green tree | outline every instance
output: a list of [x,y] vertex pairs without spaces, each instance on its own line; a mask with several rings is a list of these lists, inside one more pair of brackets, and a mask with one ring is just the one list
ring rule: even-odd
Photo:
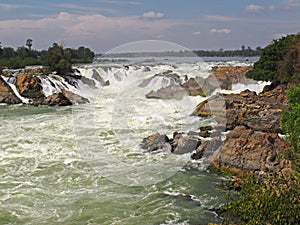
[[54,43],[43,56],[43,65],[50,71],[55,71],[59,74],[64,75],[68,73],[73,71],[72,68],[71,60],[70,55],[68,51],[64,50],[63,46],[59,45],[56,43]]
[[26,42],[26,46],[27,46],[30,51],[31,49],[33,40],[31,39],[27,39]]
[[294,87],[289,90],[287,96],[288,94],[288,109],[283,111],[281,119],[281,126],[284,131],[289,135],[288,139],[291,143],[291,145],[295,154],[299,154],[300,148],[300,85],[296,86],[298,87]]

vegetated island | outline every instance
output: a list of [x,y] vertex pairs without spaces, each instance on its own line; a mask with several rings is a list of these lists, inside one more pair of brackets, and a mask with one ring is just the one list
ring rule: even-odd
[[[0,103],[15,104],[24,103],[22,99],[26,98],[28,104],[38,105],[61,106],[86,103],[90,100],[73,93],[66,88],[61,87],[61,92],[52,94],[51,96],[46,96],[43,90],[42,79],[48,78],[53,80],[48,82],[55,87],[55,84],[51,81],[56,81],[58,82],[62,79],[69,84],[75,87],[78,85],[78,81],[80,80],[84,83],[93,84],[93,81],[81,76],[78,72],[74,70],[72,66],[73,64],[92,63],[94,59],[95,53],[88,48],[82,46],[77,49],[65,48],[61,45],[55,43],[46,50],[39,51],[32,49],[32,40],[29,38],[26,42],[26,46],[18,47],[16,50],[11,47],[6,47],[0,46]],[[12,88],[12,84],[16,87],[16,91]],[[25,68],[28,66],[34,66],[31,68]],[[17,68],[17,71],[12,70]]]

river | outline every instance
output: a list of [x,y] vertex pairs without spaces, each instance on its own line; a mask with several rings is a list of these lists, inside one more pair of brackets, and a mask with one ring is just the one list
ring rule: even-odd
[[[227,200],[220,188],[224,178],[208,171],[208,160],[192,161],[189,154],[176,155],[163,151],[151,153],[141,149],[139,145],[143,138],[157,132],[164,133],[171,137],[174,131],[186,132],[195,131],[201,126],[213,123],[212,119],[189,116],[197,104],[206,98],[186,96],[179,100],[145,99],[145,93],[168,85],[170,81],[160,78],[155,79],[146,87],[140,88],[139,84],[145,79],[157,74],[170,70],[180,75],[208,77],[210,68],[217,65],[249,65],[253,62],[242,59],[208,60],[191,59],[187,60],[164,59],[159,61],[146,59],[132,61],[106,61],[78,67],[82,75],[91,78],[94,69],[106,80],[110,81],[110,86],[100,87],[97,82],[96,89],[92,90],[82,84],[78,93],[90,99],[90,104],[61,107],[36,107],[28,105],[0,105],[0,224],[206,224],[210,222],[220,223],[222,219],[213,211]],[[238,92],[246,88],[258,91],[262,90],[263,84],[254,82],[247,86],[240,84],[235,85],[232,92]]]

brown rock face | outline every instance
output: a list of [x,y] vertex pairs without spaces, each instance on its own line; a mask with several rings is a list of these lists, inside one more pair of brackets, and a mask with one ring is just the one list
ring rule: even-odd
[[278,153],[279,153],[286,148],[286,146],[283,140],[279,138],[277,134],[271,133],[267,133],[263,134],[259,133],[255,133],[252,129],[249,129],[243,126],[238,126],[233,130],[227,134],[226,139],[223,143],[218,152],[211,156],[211,160],[221,165],[238,168],[238,169],[254,171],[256,170],[261,171],[266,171],[273,170],[275,165],[278,164],[277,157]]
[[226,129],[231,130],[238,126],[245,126],[256,131],[268,132],[272,132],[276,133],[281,132],[280,123],[280,117],[282,109],[287,107],[285,93],[288,87],[281,85],[271,91],[263,93],[257,94],[248,90],[244,91],[239,94],[220,94],[212,97],[205,101],[198,104],[192,115],[205,116],[215,115],[217,121],[222,121],[226,122]]
[[10,86],[5,82],[1,76],[0,77],[0,103],[13,104],[18,104],[22,102],[14,93]]
[[42,91],[43,88],[42,87],[41,82],[39,78],[33,75],[27,74],[18,74],[16,77],[16,85],[17,89],[21,96],[29,98],[39,98],[44,97],[44,95]]
[[214,76],[218,81],[220,85],[221,88],[224,89],[230,90],[232,88],[232,84],[239,83],[244,83],[248,81],[245,76],[246,72],[252,68],[253,67],[247,66],[214,66],[211,71]]

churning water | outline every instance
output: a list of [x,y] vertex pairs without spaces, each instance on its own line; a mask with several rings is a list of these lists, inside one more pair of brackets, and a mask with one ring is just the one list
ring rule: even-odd
[[[95,80],[96,88],[92,90],[83,84],[75,91],[91,100],[90,104],[67,107],[36,107],[25,105],[0,105],[0,224],[206,224],[210,222],[222,222],[213,210],[225,202],[223,194],[218,190],[222,178],[207,171],[207,164],[205,160],[194,162],[190,160],[190,155],[176,155],[162,151],[151,153],[141,149],[139,145],[143,138],[157,132],[171,136],[174,131],[184,132],[195,131],[202,125],[207,125],[214,121],[189,116],[198,103],[205,98],[186,96],[179,100],[146,99],[145,94],[152,90],[167,86],[171,81],[161,77],[154,78],[145,88],[139,86],[143,80],[157,74],[170,70],[180,75],[207,77],[212,66],[219,65],[249,65],[249,62],[232,61],[220,62],[205,62],[199,61],[158,63],[154,61],[149,62],[141,61],[134,63],[96,63],[86,66],[79,67],[81,74],[91,79],[95,70],[105,80],[109,80],[111,85],[103,87]],[[254,82],[251,86],[235,85],[233,91],[239,92],[246,87],[259,92],[264,84]],[[43,83],[45,92],[52,93],[62,87],[48,84],[46,77]],[[59,83],[57,78],[52,83]]]

